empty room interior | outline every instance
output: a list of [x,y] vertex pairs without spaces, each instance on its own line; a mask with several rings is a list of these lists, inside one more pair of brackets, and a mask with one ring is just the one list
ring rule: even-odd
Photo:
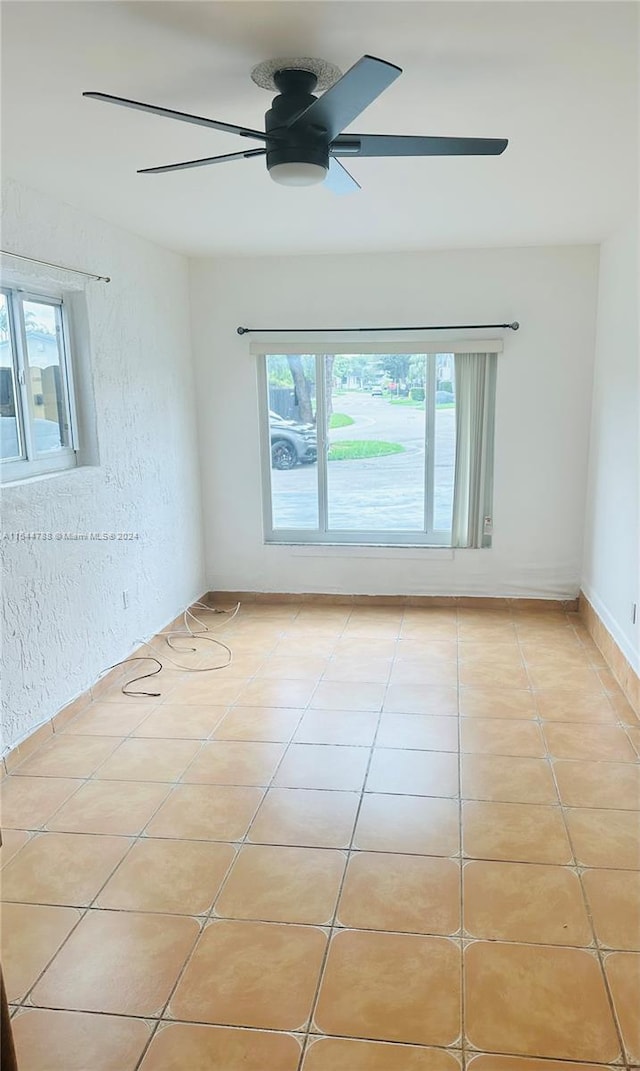
[[2,545],[1,999],[3,1071],[626,1071],[640,1068],[640,487],[638,267],[638,3],[632,2],[257,0],[3,0],[2,31],[0,393]]

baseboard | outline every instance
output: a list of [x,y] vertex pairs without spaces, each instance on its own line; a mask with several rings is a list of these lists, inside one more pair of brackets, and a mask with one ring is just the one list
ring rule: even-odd
[[624,652],[585,593],[581,590],[579,598],[579,614],[589,634],[601,652],[613,675],[624,693],[627,700],[636,714],[640,715],[640,678]]
[[561,612],[578,612],[578,598],[563,600],[508,597],[424,595],[346,595],[331,593],[295,593],[217,590],[208,592],[207,598],[212,603],[234,604],[238,603],[275,603],[313,605],[366,606],[434,607],[465,608],[497,610],[557,610]]

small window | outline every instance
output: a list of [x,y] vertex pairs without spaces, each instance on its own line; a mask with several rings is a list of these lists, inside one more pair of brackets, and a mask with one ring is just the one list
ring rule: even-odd
[[0,292],[0,453],[3,481],[12,481],[76,466],[76,446],[73,422],[73,401],[66,312],[62,299],[58,297],[27,294],[20,290],[4,289]]

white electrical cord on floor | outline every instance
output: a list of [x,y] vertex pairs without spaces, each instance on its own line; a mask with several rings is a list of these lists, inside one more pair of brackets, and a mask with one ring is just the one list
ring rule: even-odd
[[[136,641],[154,652],[154,655],[137,655],[120,661],[106,668],[100,676],[114,668],[134,661],[149,660],[156,663],[157,667],[150,672],[135,677],[124,683],[121,689],[122,694],[132,697],[160,697],[161,693],[142,691],[130,691],[130,686],[142,680],[159,674],[163,668],[163,663],[158,655],[175,667],[185,672],[208,672],[228,667],[232,661],[232,651],[224,642],[206,634],[215,630],[205,624],[188,608],[183,612],[184,631],[172,630],[161,632],[155,636],[164,636],[168,645],[173,651],[185,653],[196,653],[197,647],[179,648],[172,641],[176,638],[185,638],[190,637],[208,641],[223,649],[228,655],[227,660],[220,665],[204,666],[184,666],[154,647],[150,640],[140,639]],[[218,628],[228,624],[238,614],[240,607],[239,601],[232,611],[217,609],[196,601],[192,606],[209,612],[225,615],[225,619]],[[195,630],[191,627],[190,618],[200,627]]]
[[[172,637],[189,636],[208,640],[221,647],[228,653],[228,660],[221,665],[205,667],[189,667],[181,666],[166,655],[162,656],[178,668],[186,672],[205,672],[225,668],[232,663],[232,651],[225,643],[204,634],[214,630],[199,619],[187,608],[183,615],[186,632],[182,632],[173,630],[156,634],[167,637],[167,644],[174,650],[179,651],[171,642]],[[157,667],[152,672],[140,675],[126,682],[121,689],[123,694],[130,696],[160,697],[161,693],[141,692],[128,692],[129,686],[141,680],[157,675],[163,668],[162,661],[154,655],[138,655],[120,661],[102,671],[99,675],[98,680],[111,669],[135,661],[147,660],[155,662]],[[200,602],[194,602],[191,606],[216,614],[225,615],[225,619],[218,628],[228,624],[238,614],[240,607],[239,601],[233,610],[223,610],[208,606]],[[3,746],[0,757],[2,758],[24,741]],[[35,726],[31,727],[26,739],[52,719],[46,718]],[[191,628],[188,617],[201,627],[196,632]],[[154,649],[149,641],[139,639],[137,642]],[[195,652],[197,648],[187,648],[185,652]]]

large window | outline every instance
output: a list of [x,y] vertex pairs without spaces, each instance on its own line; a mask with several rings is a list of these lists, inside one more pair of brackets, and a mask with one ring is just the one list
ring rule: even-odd
[[76,464],[73,418],[73,400],[64,305],[61,298],[28,294],[20,290],[4,289],[0,292],[0,455],[3,481],[14,480],[71,467]]
[[259,356],[263,435],[265,502],[265,534],[268,542],[294,542],[451,545],[456,445],[456,396],[454,353],[270,353]]

